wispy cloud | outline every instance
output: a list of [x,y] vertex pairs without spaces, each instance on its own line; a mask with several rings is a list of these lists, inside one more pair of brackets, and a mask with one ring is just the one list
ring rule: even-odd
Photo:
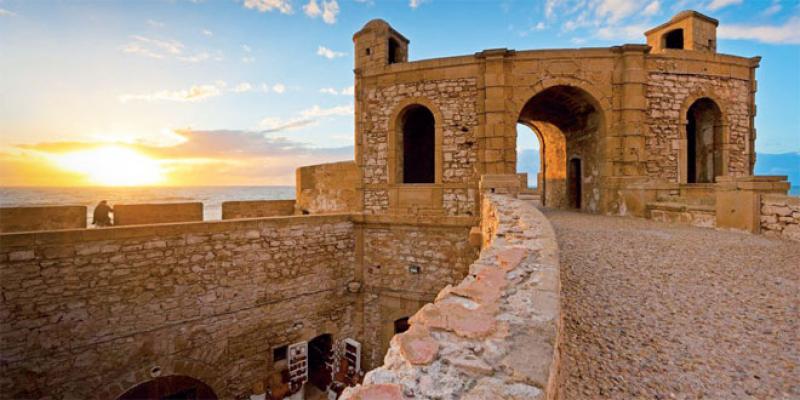
[[147,24],[153,27],[160,28],[165,26],[166,25],[162,22],[151,19],[146,20]]
[[743,0],[711,0],[706,7],[708,10],[715,11],[731,5],[741,4]]
[[259,124],[264,130],[264,132],[269,133],[294,130],[309,126],[315,125],[317,121],[307,118],[293,118],[288,120],[277,117],[265,117]]
[[253,86],[250,83],[246,82],[242,82],[238,84],[231,90],[236,93],[240,93],[249,92],[253,90]]
[[124,103],[134,101],[158,102],[159,101],[182,102],[199,102],[221,95],[227,83],[219,81],[211,84],[194,85],[187,89],[175,90],[163,90],[151,93],[135,94],[124,94],[119,96],[119,100]]
[[122,47],[122,52],[158,59],[173,58],[180,61],[194,63],[213,59],[218,61],[222,59],[222,55],[218,51],[215,56],[206,51],[200,51],[187,54],[185,50],[185,45],[180,41],[169,39],[158,39],[137,35],[133,35],[130,42]]
[[354,113],[354,106],[351,104],[347,105],[344,105],[327,108],[322,108],[317,105],[315,105],[308,109],[301,111],[300,115],[306,118],[315,118],[335,116],[352,116]]
[[244,0],[244,6],[245,8],[258,10],[260,12],[265,12],[278,11],[284,14],[293,14],[293,9],[291,3],[287,0]]
[[323,21],[328,24],[334,24],[339,13],[340,9],[337,0],[322,1],[322,8],[316,0],[310,0],[303,8],[305,14],[312,19],[321,16]]
[[354,93],[354,86],[350,86],[340,89],[342,90],[338,90],[332,87],[321,88],[319,91],[321,93],[335,95],[353,95]]
[[409,0],[409,7],[413,9],[415,9],[425,2],[427,2],[427,0]]
[[718,29],[718,37],[722,39],[749,40],[772,44],[800,44],[800,17],[795,17],[790,18],[787,22],[782,25],[749,25],[727,24],[721,24]]
[[284,84],[280,83],[277,83],[272,86],[272,89],[275,93],[282,94],[286,91],[286,87]]
[[211,37],[213,36],[213,32],[212,31],[207,29],[203,29],[201,32],[202,34],[206,36]]
[[330,59],[338,58],[347,55],[347,53],[332,50],[324,46],[319,46],[316,53],[317,55]]
[[351,104],[326,108],[322,108],[318,104],[299,112],[293,117],[287,118],[270,116],[262,119],[260,123],[260,127],[264,128],[266,132],[270,132],[289,131],[317,125],[321,119],[344,116],[352,116],[354,113],[354,106]]
[[10,17],[18,15],[14,12],[10,11],[6,9],[0,8],[0,17]]

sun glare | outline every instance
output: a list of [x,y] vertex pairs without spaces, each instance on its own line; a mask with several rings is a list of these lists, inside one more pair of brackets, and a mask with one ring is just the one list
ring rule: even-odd
[[56,162],[63,170],[85,174],[92,183],[107,186],[135,186],[156,184],[164,181],[163,171],[159,162],[134,150],[117,146],[106,146],[88,150],[67,153],[56,156]]

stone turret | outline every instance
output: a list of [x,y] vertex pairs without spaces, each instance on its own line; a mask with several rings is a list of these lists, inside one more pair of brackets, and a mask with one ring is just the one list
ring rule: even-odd
[[366,24],[361,30],[354,34],[353,39],[355,47],[355,68],[358,69],[378,67],[382,67],[390,64],[408,62],[408,48],[409,40],[395,30],[385,21],[381,19],[373,19]]
[[652,49],[651,53],[660,53],[667,49],[677,49],[710,52],[716,52],[716,30],[719,23],[717,20],[692,10],[687,10],[677,14],[669,21],[645,32],[647,43]]

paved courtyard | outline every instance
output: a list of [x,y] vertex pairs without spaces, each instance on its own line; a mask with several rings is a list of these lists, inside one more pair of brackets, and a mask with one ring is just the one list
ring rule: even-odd
[[800,399],[800,243],[745,234],[657,223],[641,219],[598,216],[561,211],[546,211],[558,235],[562,265],[562,296],[565,330],[562,364],[562,399],[630,398],[681,399]]

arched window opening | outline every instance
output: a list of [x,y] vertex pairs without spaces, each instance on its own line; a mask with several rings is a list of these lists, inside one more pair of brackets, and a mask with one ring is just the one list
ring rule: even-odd
[[323,391],[327,390],[328,385],[332,382],[331,371],[325,366],[332,361],[332,352],[333,344],[332,335],[328,334],[323,334],[314,338],[308,342],[308,364],[309,382],[318,388]]
[[664,42],[663,47],[670,49],[684,49],[684,34],[683,29],[676,29],[669,32],[664,35]]
[[723,174],[722,167],[722,132],[721,113],[719,107],[711,99],[703,98],[693,103],[687,112],[686,139],[687,183],[710,183],[715,181],[715,177]]
[[516,169],[517,173],[527,173],[527,186],[528,188],[541,190],[544,167],[544,157],[542,157],[542,142],[539,132],[523,124],[517,124],[517,155],[516,159],[517,165]]
[[410,327],[409,321],[409,317],[404,317],[394,321],[394,334],[398,334],[407,331]]
[[389,38],[388,43],[388,63],[390,64],[397,63],[401,61],[399,55],[399,43],[393,38]]
[[424,106],[414,105],[405,110],[401,116],[402,142],[402,152],[401,156],[402,162],[402,183],[435,183],[435,125],[433,113]]
[[124,393],[118,400],[160,399],[177,400],[217,400],[217,396],[209,386],[199,380],[186,376],[173,375],[171,376],[159,377],[144,383],[140,384]]

